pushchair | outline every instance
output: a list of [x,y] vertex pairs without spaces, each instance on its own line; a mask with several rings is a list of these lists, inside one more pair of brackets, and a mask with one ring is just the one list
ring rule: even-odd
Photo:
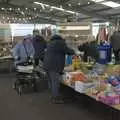
[[16,66],[16,80],[14,84],[14,88],[18,94],[19,95],[21,96],[22,92],[23,94],[23,89],[27,87],[32,86],[32,88],[33,88],[35,92],[37,92],[36,85],[36,78],[37,80],[36,72],[34,70],[34,64],[31,62],[32,63],[26,62],[18,64]]

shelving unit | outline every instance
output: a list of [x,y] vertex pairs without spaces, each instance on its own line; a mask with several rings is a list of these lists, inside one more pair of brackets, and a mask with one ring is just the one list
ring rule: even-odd
[[0,43],[0,57],[9,56],[11,55],[12,43],[11,41],[7,42],[8,41],[1,40]]
[[12,67],[12,60],[11,62],[12,58],[11,52],[12,46],[12,39],[11,35],[12,37],[11,32],[10,25],[8,24],[0,24],[0,72],[9,71],[11,71]]
[[9,56],[11,55],[12,42],[11,31],[10,26],[11,25],[7,24],[2,25],[4,24],[0,24],[0,57]]

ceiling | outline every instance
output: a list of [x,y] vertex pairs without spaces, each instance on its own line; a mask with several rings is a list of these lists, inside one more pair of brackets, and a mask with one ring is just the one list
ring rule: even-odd
[[[0,0],[0,21],[3,23],[7,22],[8,23],[50,23],[54,24],[57,22],[63,22],[67,21],[69,22],[76,21],[80,22],[81,21],[91,21],[95,22],[102,21],[112,21],[112,23],[115,19],[115,18],[119,17],[120,13],[120,7],[116,8],[109,7],[105,5],[98,3],[92,1],[94,0],[18,0]],[[46,6],[42,6],[41,4],[34,4],[34,2],[37,2],[42,3]],[[120,3],[119,0],[112,0],[114,2]],[[60,8],[65,10],[60,10],[55,8],[55,7]]]

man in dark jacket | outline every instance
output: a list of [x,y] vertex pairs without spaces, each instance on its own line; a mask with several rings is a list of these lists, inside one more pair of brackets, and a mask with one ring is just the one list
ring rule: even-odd
[[39,60],[43,61],[44,57],[44,52],[46,47],[46,43],[43,37],[38,35],[34,37],[33,40],[33,44],[35,51],[35,57],[34,55],[35,59],[35,65],[37,66],[39,64]]
[[59,92],[60,80],[60,76],[64,69],[65,63],[65,56],[66,54],[70,54],[70,55],[74,54],[74,51],[72,49],[68,48],[65,42],[62,37],[58,36],[59,35],[54,35],[51,40],[47,47],[47,49],[45,53],[44,63],[44,67],[47,72],[49,80],[49,84],[52,90],[52,93],[53,97],[52,97],[55,103],[63,103],[63,102],[60,98]]
[[120,59],[120,27],[119,30],[113,33],[113,34],[110,39],[112,47],[113,47],[113,51],[115,56],[115,60],[117,63]]

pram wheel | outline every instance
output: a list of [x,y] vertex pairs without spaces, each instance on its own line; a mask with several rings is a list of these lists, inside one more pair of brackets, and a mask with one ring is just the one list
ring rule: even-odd
[[13,84],[12,87],[14,90],[17,90],[19,84],[17,79]]
[[23,86],[21,85],[20,84],[17,90],[18,95],[21,96],[23,90]]
[[34,83],[33,82],[32,87],[34,90],[34,92],[37,92],[36,84]]

